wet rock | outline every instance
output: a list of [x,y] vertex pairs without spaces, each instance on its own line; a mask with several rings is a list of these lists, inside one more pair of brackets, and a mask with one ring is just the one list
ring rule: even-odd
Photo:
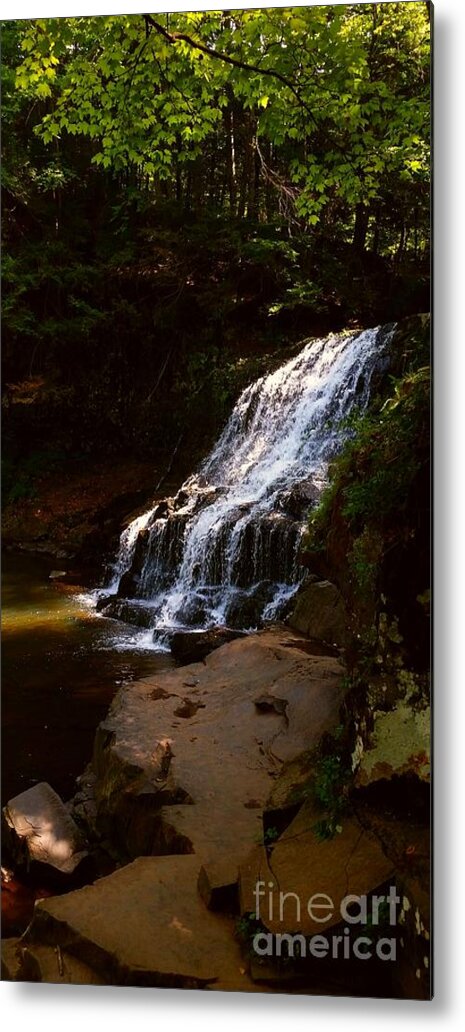
[[[179,622],[187,627],[200,627],[208,621],[208,602],[206,598],[200,594],[193,592],[186,600],[179,610],[178,615]],[[195,658],[191,659],[194,663]]]
[[154,510],[152,517],[152,524],[156,519],[166,518],[170,516],[174,510],[174,500],[172,497],[168,497],[157,504]]
[[97,612],[103,612],[111,603],[115,601],[117,597],[116,593],[112,593],[108,594],[103,594],[97,601],[95,607]]
[[70,876],[89,853],[82,835],[59,796],[47,783],[42,782],[13,798],[3,809],[4,841],[9,851],[19,865],[33,861],[39,862]]
[[175,510],[182,509],[189,504],[190,513],[195,514],[201,509],[215,500],[222,489],[218,486],[212,486],[203,482],[201,478],[196,478],[191,485],[187,485],[179,490],[173,501],[173,506]]
[[117,598],[134,598],[137,594],[137,590],[140,582],[140,578],[139,574],[133,571],[133,567],[122,575],[119,582],[117,593]]
[[315,763],[315,752],[310,750],[301,753],[283,766],[273,784],[263,815],[263,821],[265,832],[270,828],[275,828],[281,834],[295,816],[303,802],[305,802],[314,773]]
[[231,627],[247,629],[261,628],[262,624],[262,612],[267,603],[273,600],[276,587],[269,582],[264,582],[257,585],[254,589],[247,591],[238,590],[227,605],[226,618],[228,623]]
[[181,631],[173,633],[169,639],[170,648],[173,656],[181,665],[200,662],[214,650],[231,641],[244,636],[243,632],[224,627],[217,627],[206,631]]
[[181,508],[188,504],[191,496],[189,491],[185,489],[181,488],[175,497],[174,502],[176,509]]
[[279,498],[279,506],[294,519],[300,521],[305,517],[311,507],[317,504],[321,495],[321,486],[315,483],[314,479],[310,478],[307,480],[296,484],[288,491],[283,493]]
[[343,646],[347,638],[347,617],[342,597],[336,586],[329,581],[325,580],[308,583],[297,593],[295,600],[295,607],[288,618],[288,622],[291,627],[313,639],[322,640],[334,645]]
[[131,600],[120,598],[113,598],[99,610],[107,617],[125,622],[139,627],[148,629],[153,626],[154,618],[154,612],[153,607],[143,601]]

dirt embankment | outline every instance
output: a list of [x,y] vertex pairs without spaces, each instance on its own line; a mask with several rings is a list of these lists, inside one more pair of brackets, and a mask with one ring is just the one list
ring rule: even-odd
[[[8,502],[3,513],[3,546],[17,550],[45,553],[62,560],[71,560],[81,567],[92,567],[93,563],[99,565],[96,574],[100,572],[102,559],[115,554],[121,529],[133,513],[150,505],[154,491],[164,473],[147,462],[126,461],[118,463],[114,461],[107,463],[102,462],[76,465],[66,471],[50,473],[36,479],[29,497]],[[163,480],[163,490],[169,492],[172,486],[171,480]],[[172,485],[176,490],[179,484],[176,479]]]

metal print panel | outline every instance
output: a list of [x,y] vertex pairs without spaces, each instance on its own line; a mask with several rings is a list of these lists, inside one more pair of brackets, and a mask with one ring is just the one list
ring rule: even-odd
[[430,999],[430,322],[430,102],[431,4],[412,1],[3,21],[3,554],[2,974],[6,980],[253,992]]

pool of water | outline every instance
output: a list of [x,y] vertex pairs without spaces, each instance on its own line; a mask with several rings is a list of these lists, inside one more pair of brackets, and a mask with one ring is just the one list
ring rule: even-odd
[[2,803],[39,781],[46,780],[65,800],[73,794],[76,779],[91,757],[95,728],[106,712],[116,689],[121,685],[174,664],[170,657],[142,647],[142,638],[131,627],[103,618],[86,605],[81,588],[50,579],[50,572],[58,566],[55,560],[7,552],[2,562]]

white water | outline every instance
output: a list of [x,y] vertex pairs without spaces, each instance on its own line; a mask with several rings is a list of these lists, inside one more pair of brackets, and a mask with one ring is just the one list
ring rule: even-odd
[[[264,376],[243,391],[219,440],[200,470],[183,485],[170,515],[157,516],[156,508],[139,517],[124,530],[110,588],[114,589],[122,574],[131,569],[141,529],[145,531],[144,550],[132,594],[153,608],[153,626],[161,643],[168,630],[181,626],[209,626],[230,621],[235,600],[247,601],[264,584],[260,606],[261,620],[277,616],[284,601],[294,593],[300,577],[297,554],[307,510],[291,515],[286,507],[288,494],[307,481],[320,488],[325,483],[328,461],[337,452],[349,432],[346,421],[354,406],[363,411],[369,400],[372,375],[385,361],[385,350],[392,333],[377,327],[352,336],[338,335],[308,343],[301,352],[270,375]],[[249,626],[245,614],[242,626]]]
[[134,519],[125,529],[120,536],[119,549],[115,562],[112,568],[109,582],[105,590],[108,592],[116,591],[122,576],[126,571],[130,569],[133,556],[139,534],[141,530],[145,529],[152,515],[152,509]]

